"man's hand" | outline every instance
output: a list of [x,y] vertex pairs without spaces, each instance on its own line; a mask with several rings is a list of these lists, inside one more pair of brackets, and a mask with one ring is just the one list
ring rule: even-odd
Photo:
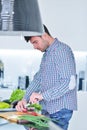
[[33,92],[30,97],[30,102],[32,103],[36,103],[42,100],[43,98],[41,94],[39,93]]
[[26,100],[22,99],[24,100],[19,101],[17,105],[16,106],[16,110],[18,111],[22,111],[20,112],[25,111],[26,111],[26,108],[25,107],[27,103]]

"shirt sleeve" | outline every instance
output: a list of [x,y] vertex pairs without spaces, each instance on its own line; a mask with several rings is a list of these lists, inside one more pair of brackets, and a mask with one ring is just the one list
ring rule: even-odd
[[28,102],[31,94],[34,92],[39,92],[40,86],[40,71],[38,71],[34,76],[33,80],[32,81],[28,87],[26,91],[26,93],[24,97],[24,99]]
[[[69,84],[72,82],[70,81],[72,76],[74,77],[74,81],[76,81],[76,73],[75,62],[73,54],[71,50],[71,49],[66,47],[66,48],[61,49],[60,47],[60,50],[55,54],[54,58],[55,68],[54,73],[56,74],[53,76],[59,76],[55,78],[57,79],[57,80],[54,86],[53,86],[49,89],[44,92],[42,92],[42,97],[43,95],[44,100],[48,100],[48,101],[60,98],[62,96],[68,92],[69,91],[73,91],[69,89]],[[75,86],[75,87],[71,87],[74,89],[75,89],[76,86],[75,85],[75,83],[71,84]]]

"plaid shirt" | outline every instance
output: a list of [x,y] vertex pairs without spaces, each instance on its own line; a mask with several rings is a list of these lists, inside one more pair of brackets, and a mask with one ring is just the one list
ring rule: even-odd
[[43,55],[39,71],[36,73],[33,80],[27,89],[26,93],[24,98],[28,101],[29,101],[29,98],[33,91],[34,92],[39,92],[42,94],[43,98],[43,99],[40,103],[44,109],[50,113],[51,114],[56,112],[63,108],[66,108],[72,110],[76,110],[77,108],[77,101],[76,76],[76,70],[74,57],[71,49],[69,46],[59,41],[58,40],[56,37],[54,42],[48,47]]

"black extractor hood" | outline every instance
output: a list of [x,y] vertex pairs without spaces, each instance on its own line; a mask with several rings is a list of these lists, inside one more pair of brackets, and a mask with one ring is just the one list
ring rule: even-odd
[[38,1],[36,0],[0,0],[0,35],[16,35],[31,36],[42,35],[42,34],[44,31],[42,22],[39,8]]

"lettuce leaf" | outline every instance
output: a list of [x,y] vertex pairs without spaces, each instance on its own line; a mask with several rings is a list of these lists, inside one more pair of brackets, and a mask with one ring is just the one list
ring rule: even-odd
[[25,91],[20,89],[17,89],[13,91],[10,97],[9,101],[12,103],[13,101],[20,100],[22,99],[25,93]]

